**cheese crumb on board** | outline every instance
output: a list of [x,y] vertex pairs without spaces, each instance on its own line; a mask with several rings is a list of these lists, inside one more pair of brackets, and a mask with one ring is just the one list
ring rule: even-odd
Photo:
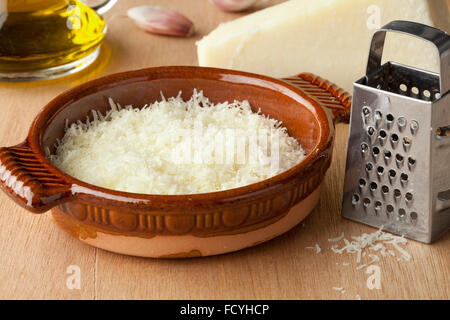
[[338,291],[342,294],[345,294],[346,292],[346,290],[342,287],[332,287],[333,290]]
[[[92,120],[67,125],[65,135],[57,144],[55,154],[48,156],[54,165],[63,171],[81,180],[101,187],[128,192],[150,194],[191,194],[220,191],[247,185],[269,178],[289,169],[302,161],[306,154],[297,140],[288,135],[281,122],[264,116],[260,111],[253,112],[248,101],[238,101],[213,104],[199,91],[195,90],[189,101],[183,101],[180,93],[177,97],[173,97],[149,104],[140,109],[130,106],[122,107],[110,100],[111,108],[105,116],[92,110]],[[254,142],[251,149],[249,138],[245,138],[246,133],[263,135],[267,139]],[[236,132],[244,138],[230,145],[231,135]],[[271,143],[270,133],[276,138],[277,154],[273,150]],[[187,154],[192,154],[184,162],[179,159]],[[250,150],[257,161],[251,161]]]
[[381,260],[380,259],[377,255],[373,254],[369,254],[368,256],[372,259],[369,261],[369,265],[377,262]]
[[314,247],[305,247],[305,249],[311,250],[315,250],[316,254],[318,254],[322,251],[321,250],[320,246],[316,243]]
[[366,265],[368,264],[362,264],[358,266],[357,265],[356,270],[360,270],[368,266]]
[[335,238],[329,238],[328,241],[331,242],[338,242],[342,240],[345,236],[344,232],[342,232],[341,235]]
[[[353,82],[364,76],[367,62],[370,40],[375,30],[394,20],[408,20],[435,26],[450,33],[450,21],[448,8],[445,0],[290,0],[220,25],[208,35],[198,42],[198,60],[200,66],[221,67],[259,73],[275,77],[285,77],[304,72],[312,72],[324,77],[351,92]],[[388,34],[384,56],[387,61],[394,61],[437,72],[439,64],[437,49],[421,40],[397,34]]]

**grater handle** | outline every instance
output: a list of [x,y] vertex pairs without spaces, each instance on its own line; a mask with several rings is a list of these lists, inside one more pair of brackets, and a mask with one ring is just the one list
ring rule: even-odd
[[387,32],[394,32],[401,33],[417,37],[432,43],[436,46],[439,52],[440,62],[440,92],[442,96],[450,90],[450,36],[445,32],[430,26],[414,22],[397,20],[389,23],[380,29],[376,31],[372,39],[367,68],[366,72],[366,76],[370,75],[381,67],[383,51]]
[[282,80],[298,88],[304,92],[310,97],[315,99],[320,105],[332,111],[334,123],[339,122],[349,123],[351,104],[352,104],[351,95],[343,89],[331,82],[316,75],[309,73],[303,73],[287,78],[283,78]]

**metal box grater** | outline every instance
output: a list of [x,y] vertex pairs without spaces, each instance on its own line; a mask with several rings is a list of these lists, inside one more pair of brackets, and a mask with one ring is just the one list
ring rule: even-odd
[[[353,95],[342,212],[343,217],[377,227],[383,226],[384,230],[423,242],[429,243],[435,240],[449,228],[450,222],[450,37],[443,31],[421,24],[404,21],[393,21],[375,33],[372,40],[366,76],[354,83]],[[391,62],[381,65],[384,44],[387,32],[397,32],[419,37],[432,43],[439,49],[440,63],[440,75]]]

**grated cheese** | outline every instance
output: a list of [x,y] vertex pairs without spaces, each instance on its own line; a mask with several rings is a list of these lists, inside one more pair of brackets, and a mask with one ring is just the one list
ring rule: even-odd
[[316,251],[317,254],[321,252],[321,250],[320,246],[316,243],[315,245]]
[[371,259],[372,260],[368,263],[369,265],[374,263],[380,261],[380,257],[379,259],[378,255],[374,254],[370,254],[368,255]]
[[368,264],[362,264],[358,266],[357,265],[356,270],[360,270],[368,266],[366,265]]
[[316,254],[318,254],[322,251],[321,250],[320,246],[316,243],[314,247],[305,247],[305,249],[311,250],[315,250]]
[[[344,252],[352,254],[356,254],[356,261],[359,265],[355,268],[359,270],[374,263],[381,261],[378,255],[371,253],[367,254],[366,250],[380,252],[384,258],[388,253],[395,258],[396,254],[392,249],[387,249],[385,245],[390,244],[400,253],[401,257],[399,260],[409,261],[411,259],[411,255],[406,250],[399,245],[402,244],[406,244],[407,240],[402,236],[396,236],[382,231],[383,225],[381,228],[372,234],[367,234],[365,233],[360,236],[352,236],[350,241],[344,238],[339,240],[344,242],[344,246],[340,248],[336,245],[331,246],[331,250],[335,253],[339,254],[343,254]],[[370,259],[370,261],[361,264],[361,258],[367,255]],[[334,240],[339,239],[337,238],[328,240]]]
[[338,291],[342,294],[345,294],[346,292],[346,290],[342,287],[332,287],[333,290]]
[[342,240],[343,238],[344,240],[345,235],[343,231],[341,234],[341,235],[335,238],[329,238],[328,241],[331,242],[338,242]]
[[[189,101],[183,101],[180,95],[166,99],[163,95],[161,100],[145,106],[141,109],[130,106],[122,107],[110,99],[111,109],[104,115],[94,110],[90,119],[66,125],[65,136],[57,143],[55,155],[48,155],[53,163],[63,171],[81,180],[98,186],[121,191],[150,194],[189,194],[220,191],[247,185],[267,179],[291,168],[303,160],[306,154],[295,138],[290,137],[280,121],[264,116],[260,111],[253,112],[248,101],[238,101],[213,104],[199,91],[195,90]],[[243,133],[268,138],[255,141],[251,150],[250,138],[236,141],[230,145],[230,135],[239,140]],[[269,136],[278,138],[273,141]]]

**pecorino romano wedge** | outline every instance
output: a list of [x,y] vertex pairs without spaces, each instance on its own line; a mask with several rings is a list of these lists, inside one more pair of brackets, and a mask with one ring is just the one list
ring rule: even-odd
[[[367,49],[374,31],[389,22],[395,20],[409,20],[437,27],[445,32],[450,32],[450,21],[448,8],[445,0],[314,0],[291,0],[221,25],[198,43],[198,53],[199,65],[235,69],[278,77],[289,76],[295,70],[302,70],[319,74],[331,80],[350,92],[354,81],[364,74],[368,55]],[[390,35],[387,43],[392,44],[387,47],[384,55],[387,59],[437,72],[438,60],[434,47],[417,38],[413,41],[401,35]]]

